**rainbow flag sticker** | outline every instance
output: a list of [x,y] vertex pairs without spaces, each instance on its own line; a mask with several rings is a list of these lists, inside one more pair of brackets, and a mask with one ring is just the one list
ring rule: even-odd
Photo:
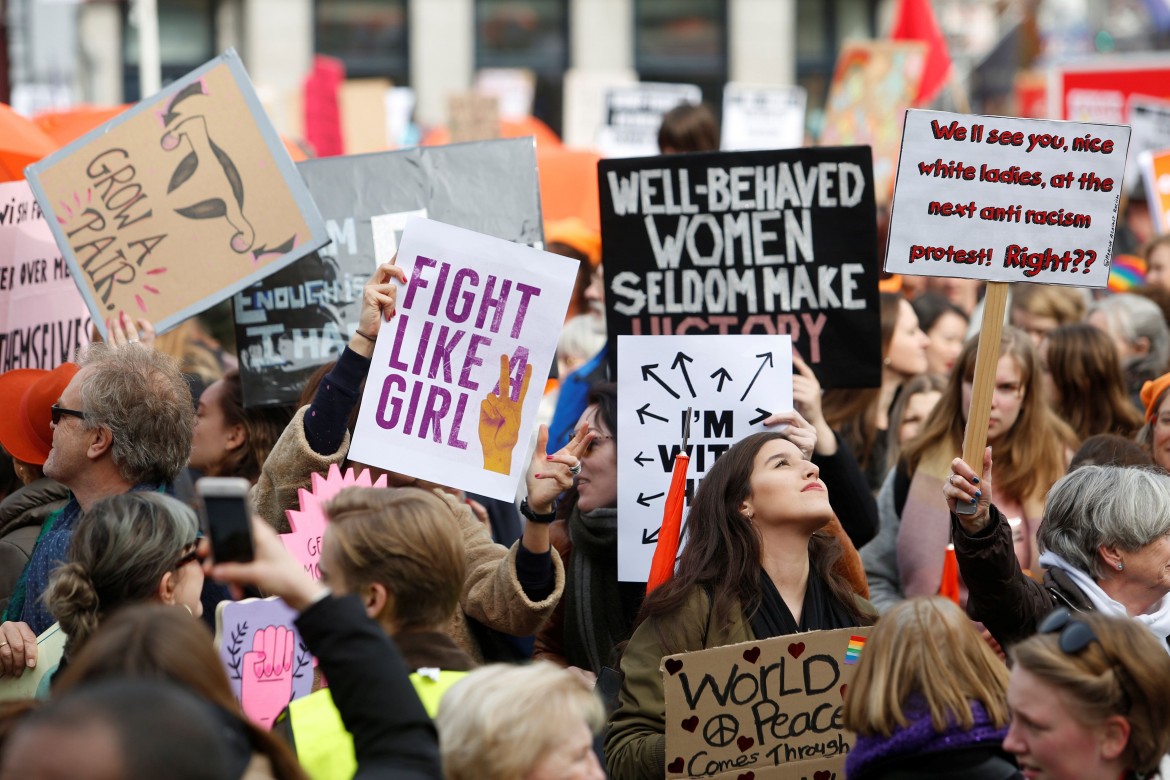
[[865,637],[852,635],[848,643],[845,655],[845,664],[856,664],[860,659],[861,653],[866,641]]

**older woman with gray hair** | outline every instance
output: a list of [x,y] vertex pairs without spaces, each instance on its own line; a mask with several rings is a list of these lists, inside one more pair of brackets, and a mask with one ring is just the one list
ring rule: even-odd
[[1113,295],[1095,302],[1086,313],[1086,322],[1110,335],[1117,347],[1121,366],[1127,387],[1137,409],[1144,408],[1138,396],[1142,385],[1166,372],[1170,361],[1170,329],[1160,308],[1149,299],[1139,295],[1126,293]]
[[[1038,582],[1023,574],[1014,555],[1010,526],[992,502],[992,459],[988,448],[981,480],[961,458],[952,461],[952,473],[943,491],[951,510],[952,535],[961,576],[969,591],[967,610],[972,618],[981,622],[1005,648],[1033,634],[1042,618],[1057,607],[1129,617],[1144,625],[1170,652],[1170,476],[1159,470],[1086,465],[1058,480],[1050,491],[1037,535],[1044,581]],[[958,502],[976,506],[974,515],[957,515],[955,511]]]

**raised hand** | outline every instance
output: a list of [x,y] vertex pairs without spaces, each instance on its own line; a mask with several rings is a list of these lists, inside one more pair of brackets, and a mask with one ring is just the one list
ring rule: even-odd
[[[380,265],[364,285],[358,327],[350,342],[351,349],[367,357],[373,354],[374,341],[378,335],[382,322],[390,320],[396,314],[396,299],[399,286],[407,284],[407,277],[403,269],[396,266],[396,255],[391,261]],[[396,280],[399,284],[394,284],[392,280]]]
[[108,342],[111,347],[120,347],[130,343],[138,342],[149,348],[153,348],[156,336],[155,330],[151,322],[145,319],[134,320],[123,310],[117,315],[106,320],[108,338]]
[[264,728],[270,729],[277,716],[289,703],[292,697],[294,658],[297,641],[296,634],[285,625],[273,625],[256,631],[253,636],[253,650],[244,654],[241,670],[241,706],[249,717]]
[[550,511],[556,498],[572,486],[575,474],[572,470],[575,466],[579,471],[581,457],[595,436],[587,424],[581,426],[566,446],[551,455],[547,454],[548,428],[542,424],[539,428],[536,446],[526,476],[528,505],[536,512],[544,515]]
[[479,428],[479,436],[486,469],[502,474],[510,474],[512,453],[517,443],[524,401],[529,387],[532,373],[532,364],[526,365],[518,398],[512,401],[509,357],[505,354],[500,357],[499,393],[491,393],[482,401]]
[[[955,458],[951,465],[951,474],[943,488],[944,497],[951,512],[957,515],[965,531],[969,534],[976,534],[983,530],[990,522],[989,509],[992,499],[992,447],[986,447],[984,457],[983,478],[977,478],[972,468],[960,458]],[[977,507],[974,515],[964,515],[955,513],[958,503],[973,504]]]

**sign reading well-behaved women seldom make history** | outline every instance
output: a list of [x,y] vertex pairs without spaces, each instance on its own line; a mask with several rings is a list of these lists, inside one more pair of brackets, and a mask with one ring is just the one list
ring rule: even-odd
[[910,110],[907,115],[892,211],[885,268],[891,273],[964,278],[1003,282],[1034,282],[1091,287],[1106,287],[1130,133],[1127,126],[1094,124]]
[[131,317],[150,319],[160,333],[325,244],[325,224],[254,92],[238,56],[230,50],[73,143],[27,169],[27,176],[101,334],[107,336],[105,320],[125,310]]
[[536,415],[578,269],[578,261],[416,216],[408,221],[398,248],[397,263],[407,275],[406,284],[398,284],[396,316],[380,328],[349,457],[354,461],[503,500],[512,500],[525,470]]
[[249,406],[294,403],[311,374],[321,365],[338,357],[357,325],[363,286],[378,265],[374,251],[380,247],[391,254],[408,216],[422,216],[529,246],[540,246],[543,240],[536,159],[531,137],[412,149],[367,155],[309,160],[296,166],[325,217],[331,244],[239,293],[233,300],[245,403]]
[[795,350],[810,364],[825,387],[872,387],[880,383],[880,344],[876,218],[870,151],[865,146],[698,154],[602,161],[599,166],[606,303],[611,362],[616,360],[617,335],[789,334]]

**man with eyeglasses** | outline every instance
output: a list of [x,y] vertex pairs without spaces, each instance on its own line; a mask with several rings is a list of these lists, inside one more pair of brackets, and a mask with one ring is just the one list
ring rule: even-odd
[[80,367],[52,409],[53,446],[44,465],[45,475],[65,485],[72,492],[68,505],[47,519],[0,625],[0,678],[17,675],[36,664],[36,637],[55,622],[41,599],[53,572],[66,558],[74,527],[83,513],[100,498],[136,490],[160,490],[170,485],[188,461],[194,421],[193,403],[188,387],[174,359],[133,342],[119,347],[91,346]]

